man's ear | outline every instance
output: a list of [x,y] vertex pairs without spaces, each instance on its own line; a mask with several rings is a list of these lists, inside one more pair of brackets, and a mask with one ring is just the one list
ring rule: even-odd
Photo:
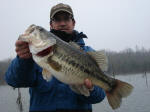
[[50,30],[53,28],[52,21],[49,22],[50,28]]
[[76,23],[74,19],[73,21],[73,25],[74,27]]

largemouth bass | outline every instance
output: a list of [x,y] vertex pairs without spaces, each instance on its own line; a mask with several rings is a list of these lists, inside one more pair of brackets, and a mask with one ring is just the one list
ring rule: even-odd
[[39,26],[33,25],[31,25],[25,32],[24,34],[20,35],[19,40],[25,41],[29,43],[30,53],[31,51],[34,60],[37,64],[43,68],[43,72],[42,72],[44,79],[49,80],[50,80],[51,75],[52,75],[64,83],[71,85],[83,85],[85,80],[86,79],[87,79],[91,80],[92,84],[100,87],[104,89],[106,93],[108,101],[113,110],[114,109],[119,108],[123,97],[126,97],[132,92],[133,86],[125,82],[112,78],[104,73],[105,72],[102,71],[107,69],[106,58],[104,54],[103,53],[94,51],[90,52],[86,52],[82,50],[74,43],[67,43],[43,28]]

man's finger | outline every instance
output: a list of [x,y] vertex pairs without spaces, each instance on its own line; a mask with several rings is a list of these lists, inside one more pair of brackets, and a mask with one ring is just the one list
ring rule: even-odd
[[17,40],[15,44],[16,47],[19,47],[24,45],[28,45],[28,43],[23,41]]
[[92,83],[89,79],[85,79],[85,83],[84,81],[85,86],[89,89],[92,89],[93,88],[93,84]]
[[15,51],[16,49],[16,52],[21,51],[25,49],[29,49],[29,46],[27,45],[23,45],[19,47],[16,47]]
[[27,54],[23,54],[18,57],[25,59],[28,59],[32,57],[32,54],[30,53],[25,53]]
[[16,51],[19,56],[22,55],[30,53],[30,52],[29,48],[25,48],[27,49],[19,50],[16,49]]

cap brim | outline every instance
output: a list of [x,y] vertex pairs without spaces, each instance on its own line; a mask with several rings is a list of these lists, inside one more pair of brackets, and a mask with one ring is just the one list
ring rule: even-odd
[[58,9],[60,10],[56,10],[55,13],[54,11],[50,18],[53,18],[56,13],[63,11],[68,13],[72,15],[73,15],[70,11],[63,9]]

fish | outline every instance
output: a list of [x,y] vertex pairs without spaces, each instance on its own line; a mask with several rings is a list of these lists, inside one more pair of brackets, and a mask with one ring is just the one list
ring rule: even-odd
[[[29,47],[30,51],[32,54],[33,59],[39,66],[43,68],[42,74],[44,79],[48,81],[50,80],[52,76],[64,83],[70,85],[70,88],[77,93],[79,93],[83,94],[87,92],[89,92],[83,87],[80,86],[84,84],[85,79],[89,79],[92,83],[92,84],[97,86],[101,88],[105,91],[108,101],[108,102],[112,109],[116,109],[120,107],[122,100],[122,98],[126,97],[130,95],[134,87],[130,84],[126,82],[111,77],[111,76],[107,75],[105,71],[107,70],[108,66],[108,61],[106,56],[104,52],[100,51],[89,51],[87,52],[81,49],[79,45],[78,45],[74,42],[70,42],[68,43],[62,40],[58,37],[52,33],[40,26],[37,26],[33,24],[29,26],[25,32],[19,36],[19,40],[29,43]],[[80,89],[77,88],[80,87]]]

